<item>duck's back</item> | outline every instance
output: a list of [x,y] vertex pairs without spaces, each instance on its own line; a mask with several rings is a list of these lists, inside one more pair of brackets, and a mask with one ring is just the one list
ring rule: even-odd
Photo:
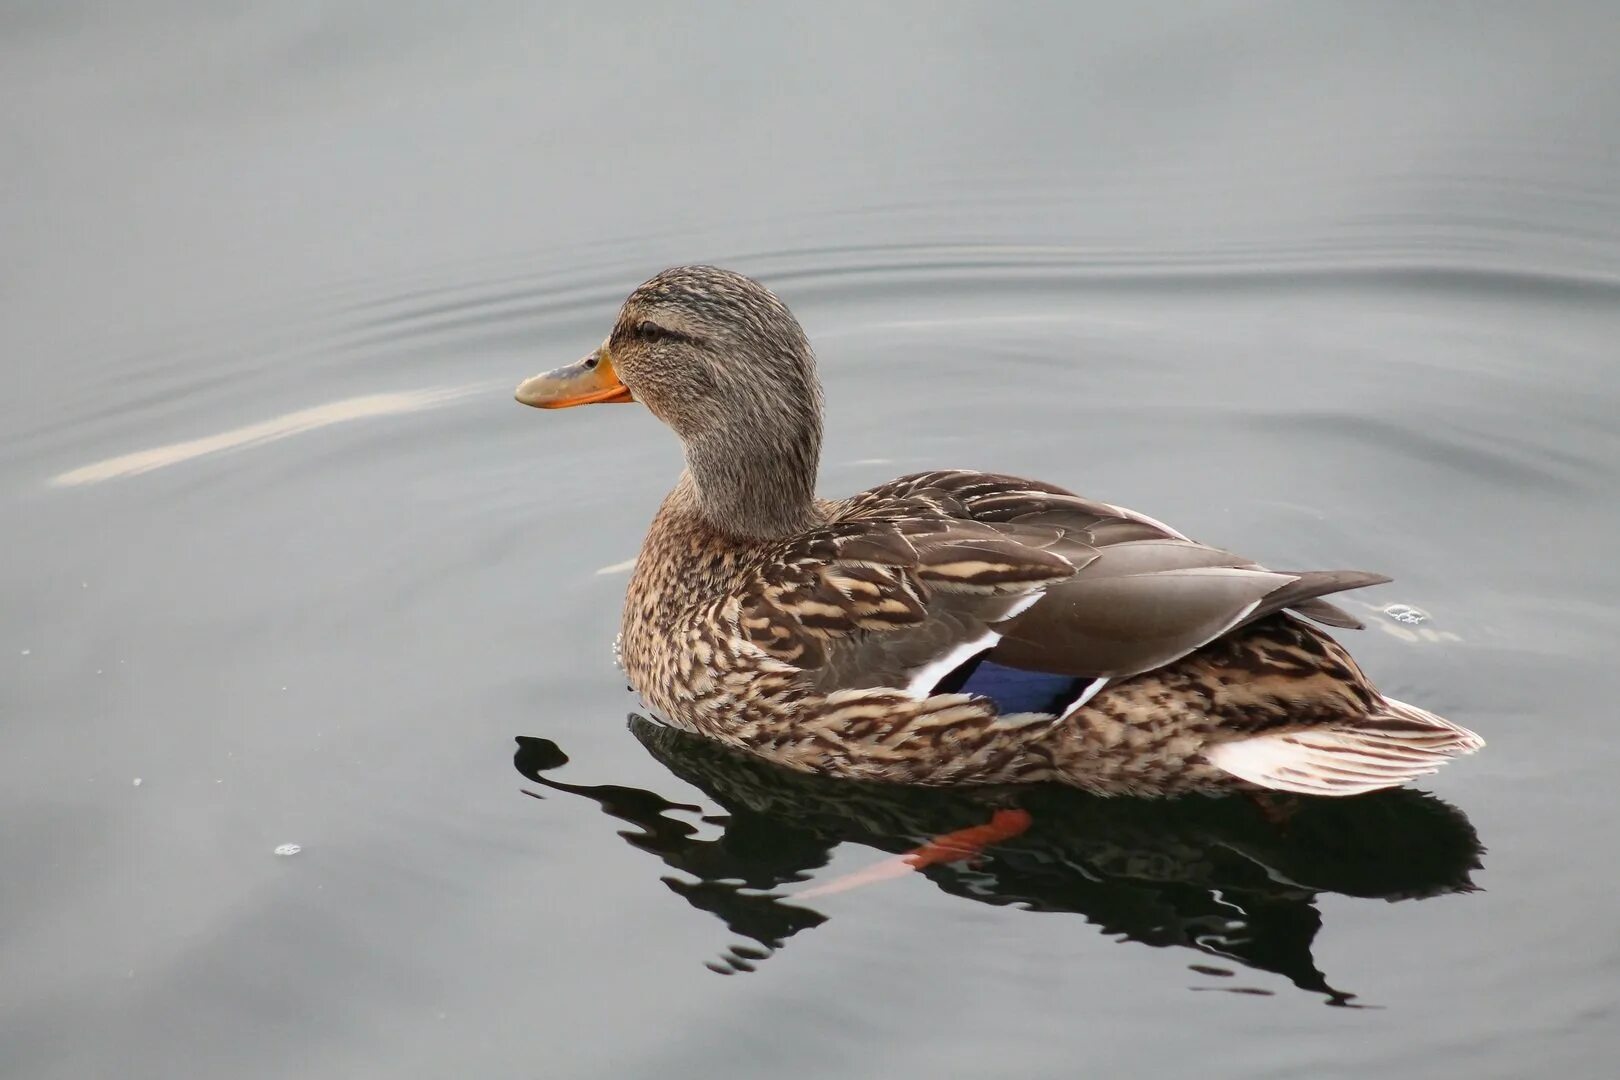
[[[1056,779],[1101,790],[1170,791],[1238,782],[1336,795],[1391,785],[1479,744],[1476,736],[1427,713],[1382,698],[1338,643],[1304,619],[1346,628],[1360,624],[1322,596],[1387,579],[1356,571],[1279,572],[1194,541],[1155,519],[1037,482],[965,470],[911,475],[824,508],[827,521],[796,536],[750,545],[719,536],[666,502],[636,569],[626,609],[623,655],[633,683],[666,718],[802,768],[924,783]],[[970,753],[999,764],[976,775],[960,758]]]

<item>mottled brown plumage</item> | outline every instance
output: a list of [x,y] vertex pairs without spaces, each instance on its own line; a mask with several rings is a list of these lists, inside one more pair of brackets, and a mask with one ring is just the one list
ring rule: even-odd
[[[681,436],[688,467],[652,522],[629,587],[621,630],[621,656],[630,681],[664,720],[804,772],[928,785],[1061,782],[1098,792],[1154,795],[1246,785],[1322,794],[1350,794],[1400,783],[1482,743],[1472,732],[1379,694],[1340,645],[1305,619],[1341,628],[1359,625],[1322,596],[1388,579],[1352,571],[1280,572],[1191,540],[1154,519],[1038,482],[959,469],[904,477],[837,503],[815,499],[814,484],[821,437],[820,394],[808,341],[788,309],[764,287],[738,274],[707,267],[680,267],[652,278],[629,297],[608,340],[584,362],[526,381],[518,400],[545,408],[634,397]],[[979,665],[1069,678],[1077,693],[1050,711],[1003,714],[990,696],[962,691]]]

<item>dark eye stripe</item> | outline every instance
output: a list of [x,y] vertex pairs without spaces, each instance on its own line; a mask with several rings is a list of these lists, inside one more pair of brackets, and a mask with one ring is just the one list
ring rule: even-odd
[[632,332],[636,338],[644,342],[653,343],[668,341],[691,342],[697,340],[691,336],[656,324],[650,321],[644,320],[635,324]]

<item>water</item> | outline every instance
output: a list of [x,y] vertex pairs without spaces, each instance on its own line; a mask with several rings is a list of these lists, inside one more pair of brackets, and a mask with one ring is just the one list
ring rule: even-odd
[[[0,1073],[18,1077],[983,1075],[1605,1076],[1616,1052],[1614,692],[1620,308],[1620,18],[1611,5],[1175,5],[667,11],[628,5],[558,15],[538,5],[152,3],[10,5],[0,17],[0,349],[9,391],[0,397],[0,792],[8,870],[0,886]],[[921,467],[968,465],[1034,475],[1135,507],[1275,566],[1365,566],[1398,579],[1366,594],[1356,654],[1385,689],[1478,729],[1491,745],[1415,792],[1314,808],[1281,833],[1245,805],[1101,803],[1058,792],[1031,796],[1036,827],[984,859],[806,901],[792,896],[991,813],[971,796],[878,792],[786,779],[637,723],[610,655],[626,561],[677,467],[675,441],[640,409],[538,414],[510,402],[515,381],[593,346],[628,289],[664,264],[717,261],[765,278],[795,307],[819,347],[830,413],[823,491],[840,494]]]

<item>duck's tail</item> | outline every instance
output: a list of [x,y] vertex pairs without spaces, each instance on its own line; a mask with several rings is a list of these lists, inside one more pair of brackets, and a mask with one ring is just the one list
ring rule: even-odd
[[1385,697],[1381,709],[1355,721],[1325,726],[1295,727],[1220,743],[1204,752],[1207,760],[1230,774],[1264,788],[1312,795],[1347,796],[1392,787],[1435,771],[1450,758],[1474,752],[1484,746],[1484,740],[1475,733],[1426,710]]

